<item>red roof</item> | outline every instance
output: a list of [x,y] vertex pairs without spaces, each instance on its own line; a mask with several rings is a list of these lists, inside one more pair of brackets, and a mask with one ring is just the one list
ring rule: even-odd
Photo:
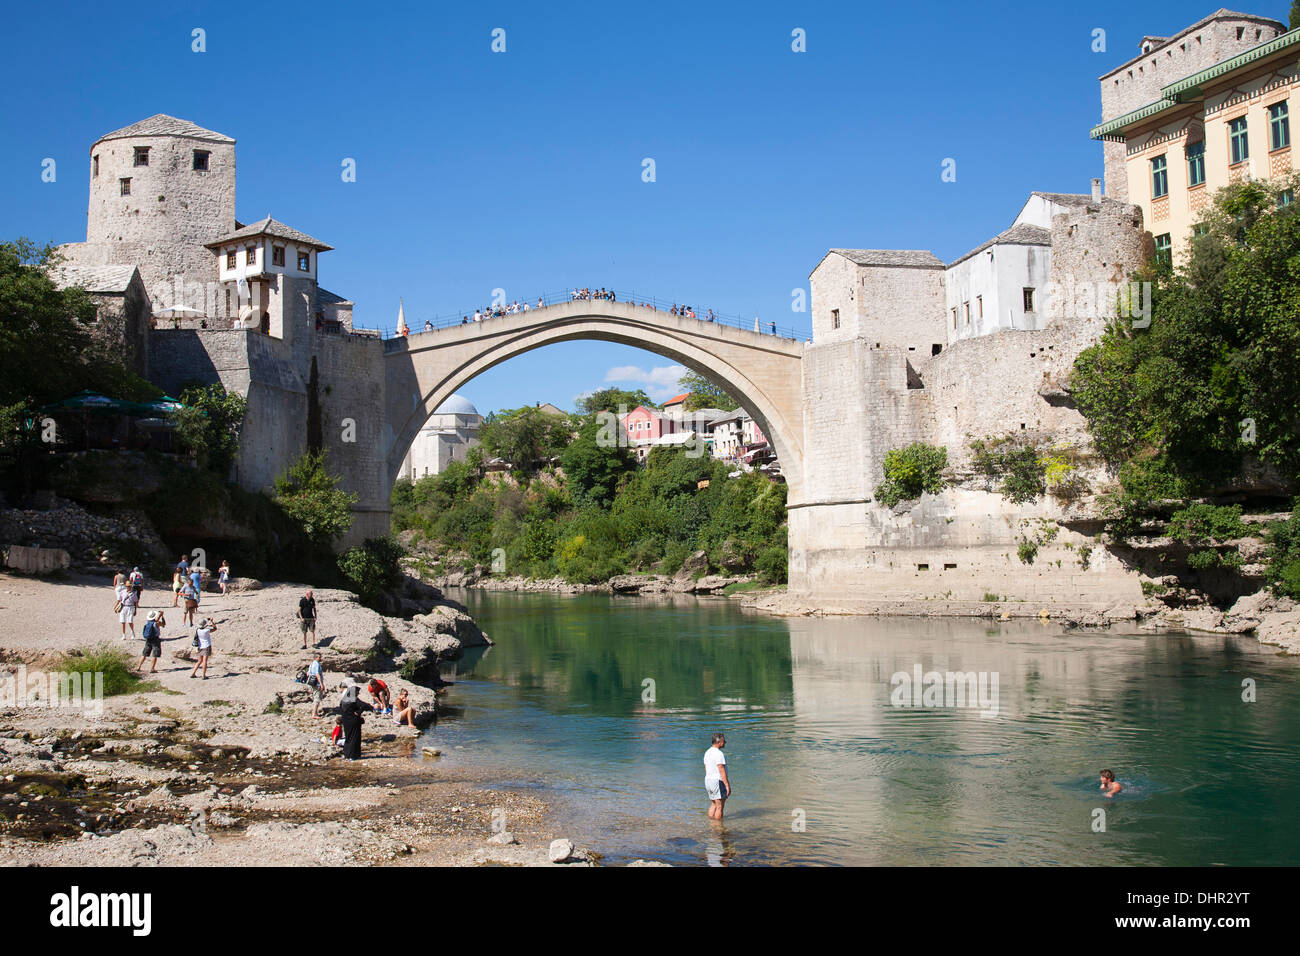
[[682,403],[690,396],[690,393],[683,393],[669,399],[663,403],[664,407],[671,405]]

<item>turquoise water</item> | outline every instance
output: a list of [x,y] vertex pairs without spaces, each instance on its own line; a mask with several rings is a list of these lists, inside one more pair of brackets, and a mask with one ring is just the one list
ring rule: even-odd
[[[421,742],[442,748],[444,764],[494,769],[499,787],[535,788],[554,806],[564,833],[620,862],[642,857],[682,864],[865,864],[1272,865],[1300,863],[1300,760],[1300,662],[1244,637],[1068,633],[1044,623],[888,618],[778,619],[743,611],[725,599],[573,597],[475,592],[456,593],[497,644],[447,667],[446,714]],[[985,711],[969,706],[895,706],[894,674],[934,671],[984,673]],[[702,758],[714,730],[724,731],[734,792],[721,825],[707,820]],[[1112,801],[1099,796],[1097,771],[1113,768],[1126,790]],[[1255,681],[1257,702],[1242,701],[1245,678]],[[1096,809],[1104,810],[1104,832],[1096,832]]]

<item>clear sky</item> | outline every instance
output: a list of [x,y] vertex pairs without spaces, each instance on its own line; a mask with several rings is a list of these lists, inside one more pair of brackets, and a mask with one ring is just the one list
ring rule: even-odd
[[[1215,2],[775,3],[90,3],[9,4],[0,38],[8,89],[0,105],[0,239],[84,240],[89,146],[98,136],[161,111],[237,138],[237,217],[247,223],[269,214],[334,246],[320,264],[321,285],[355,301],[358,326],[393,328],[401,296],[409,324],[488,303],[496,287],[519,300],[580,285],[614,287],[810,331],[809,312],[792,312],[792,294],[831,247],[919,248],[950,261],[1009,225],[1031,189],[1083,193],[1102,171],[1101,147],[1087,136],[1100,117],[1098,76],[1132,57],[1143,34],[1168,35],[1215,10]],[[601,343],[568,343],[521,356],[470,382],[462,391],[483,410],[547,401],[570,408],[576,396],[611,381],[666,397],[677,389],[670,361],[644,351]],[[1290,4],[1267,0],[1240,9],[1285,20]],[[58,161],[56,183],[40,180],[45,157]],[[206,53],[191,51],[194,28],[206,31]],[[356,160],[356,182],[340,177],[345,157]],[[955,160],[956,182],[941,179],[943,160]],[[505,53],[491,51],[496,27],[505,30]],[[794,29],[805,30],[806,52],[792,51]],[[655,182],[643,182],[644,159],[654,159]],[[1098,28],[1105,31],[1105,52],[1092,51]]]

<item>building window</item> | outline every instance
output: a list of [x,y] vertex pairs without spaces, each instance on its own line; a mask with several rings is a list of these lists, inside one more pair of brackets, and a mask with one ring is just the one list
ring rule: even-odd
[[1168,195],[1168,182],[1167,159],[1165,154],[1151,159],[1152,193],[1152,198],[1159,198]]
[[1244,161],[1249,158],[1249,153],[1247,129],[1247,122],[1245,117],[1240,117],[1229,122],[1230,139],[1230,164],[1235,165]]
[[299,251],[297,257],[297,267],[299,271],[306,272],[310,271],[310,251]]
[[250,267],[255,266],[257,262],[257,246],[246,247],[246,264]]
[[131,178],[122,178],[120,181],[120,196],[131,196]]
[[99,173],[99,158],[97,154],[92,157],[92,176],[97,177]]
[[1205,223],[1198,223],[1193,225],[1192,230],[1192,235],[1194,239],[1209,234],[1209,225]]
[[1205,145],[1203,141],[1189,143],[1186,148],[1186,152],[1188,168],[1188,187],[1204,184],[1205,180]]
[[1026,313],[1034,313],[1034,288],[1028,287],[1022,288],[1022,297],[1023,311]]
[[276,266],[284,266],[285,262],[285,247],[273,245],[272,250],[272,264]]
[[840,326],[840,313],[838,309],[834,309],[831,313],[832,321],[832,329],[838,329]]
[[1171,265],[1171,235],[1167,233],[1155,237],[1155,251],[1157,263],[1164,266]]
[[194,150],[192,158],[192,169],[195,171],[208,171],[209,167],[210,152],[203,150]]
[[232,249],[227,252],[226,261],[227,268],[232,269],[237,268],[237,250]]
[[957,310],[955,307],[951,309],[952,317],[952,326],[955,331],[957,328]]
[[1294,202],[1294,189],[1285,189],[1278,194],[1277,201],[1277,208],[1281,209],[1290,205]]
[[1289,146],[1289,128],[1288,103],[1284,101],[1269,107],[1270,141],[1272,150],[1282,149]]
[[134,156],[133,165],[137,167],[147,167],[149,164],[149,147],[137,147],[134,148]]
[[963,303],[963,304],[965,326],[969,329],[971,317],[969,300]]
[[984,312],[983,311],[982,294],[977,297],[977,318],[982,320]]

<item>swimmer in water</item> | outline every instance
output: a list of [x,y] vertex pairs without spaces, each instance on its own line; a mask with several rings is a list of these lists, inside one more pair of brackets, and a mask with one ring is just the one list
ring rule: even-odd
[[1123,789],[1121,784],[1116,781],[1113,771],[1106,769],[1100,770],[1100,790],[1109,798],[1119,793]]

